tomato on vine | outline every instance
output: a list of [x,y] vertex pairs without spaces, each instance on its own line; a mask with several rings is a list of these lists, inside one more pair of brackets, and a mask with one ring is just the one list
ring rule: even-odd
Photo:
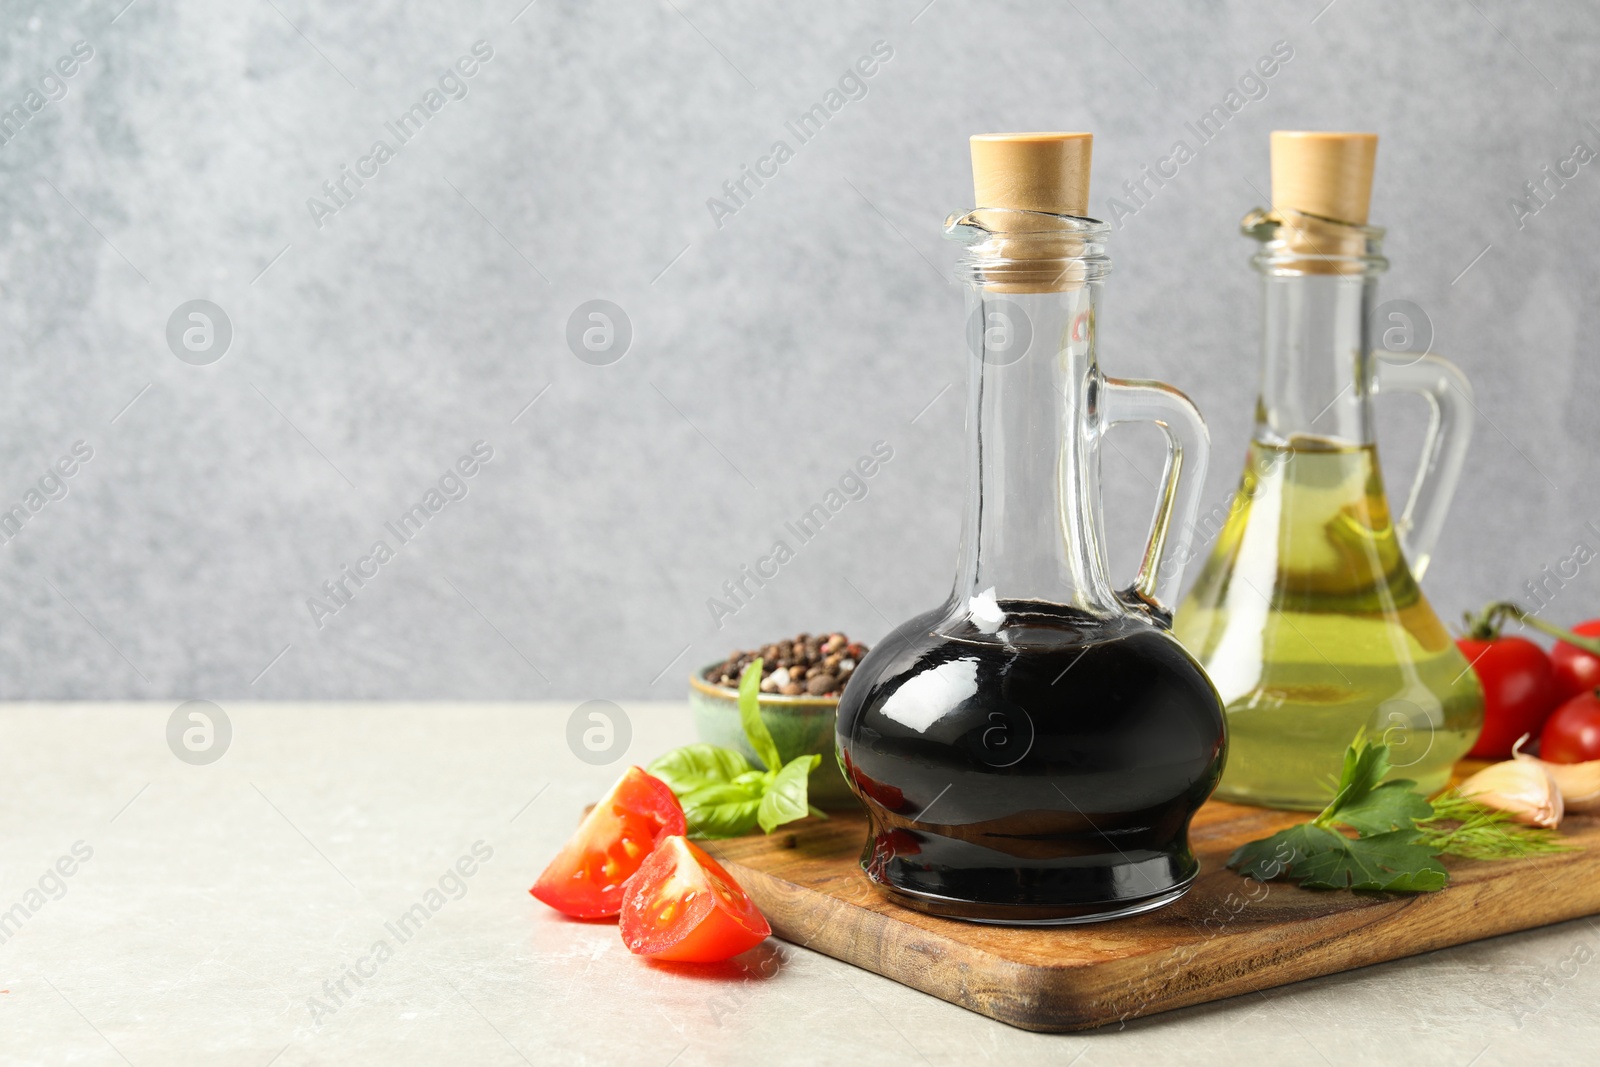
[[1513,745],[1524,735],[1537,734],[1556,704],[1556,691],[1550,659],[1538,644],[1521,637],[1503,635],[1500,630],[1509,613],[1501,609],[1501,605],[1492,605],[1476,616],[1468,616],[1468,635],[1456,641],[1477,676],[1484,694],[1484,716],[1482,732],[1467,755],[1471,758],[1497,760],[1510,759]]
[[[1550,653],[1558,695],[1558,704],[1584,693],[1589,693],[1600,687],[1600,654],[1559,639]],[[1600,619],[1584,622],[1572,628],[1574,634],[1591,638],[1600,638]]]
[[1550,717],[1541,736],[1540,757],[1552,763],[1570,764],[1600,759],[1600,692],[1592,690],[1576,696],[1561,705]]
[[[1553,762],[1570,762],[1600,757],[1600,698],[1593,693],[1600,682],[1600,620],[1586,622],[1572,632],[1545,621],[1510,602],[1491,603],[1480,614],[1467,616],[1468,634],[1456,642],[1479,678],[1485,696],[1484,727],[1468,757],[1496,760],[1510,758],[1512,746],[1525,734],[1542,735],[1540,756]],[[1500,633],[1505,622],[1514,620],[1557,639],[1558,644],[1549,656],[1532,641]],[[1595,701],[1596,730],[1586,731],[1585,695]],[[1597,755],[1565,758],[1570,753],[1593,750]],[[1567,712],[1567,704],[1581,705],[1579,710]]]

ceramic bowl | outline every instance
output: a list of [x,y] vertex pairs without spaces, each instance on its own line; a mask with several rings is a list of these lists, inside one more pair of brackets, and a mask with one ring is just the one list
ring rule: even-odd
[[[821,754],[821,764],[812,772],[808,786],[809,802],[825,810],[854,808],[858,803],[840,773],[835,755],[836,697],[790,696],[762,693],[759,702],[760,714],[785,762],[803,754]],[[706,672],[721,665],[722,661],[707,665],[690,676],[689,700],[694,716],[699,740],[739,751],[757,768],[761,765],[744,735],[739,714],[737,691],[705,681]]]

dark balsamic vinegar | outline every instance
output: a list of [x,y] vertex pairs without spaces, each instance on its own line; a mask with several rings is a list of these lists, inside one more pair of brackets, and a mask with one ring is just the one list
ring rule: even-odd
[[1225,741],[1222,707],[1206,674],[1162,625],[1140,612],[1100,617],[1037,601],[1002,601],[990,623],[948,606],[910,620],[874,648],[855,671],[838,711],[838,754],[844,774],[867,808],[871,829],[861,863],[867,875],[902,903],[931,913],[979,921],[1034,923],[1082,922],[1145,911],[1181,896],[1199,869],[1186,840],[1190,818],[1212,791],[1222,771]]
[[[1189,551],[1209,450],[1202,418],[1183,394],[1159,382],[1106,378],[1096,356],[1099,295],[1110,264],[1105,249],[1112,226],[1086,216],[1091,134],[1055,132],[978,135],[971,140],[976,210],[948,219],[945,232],[968,249],[957,270],[967,287],[969,477],[966,516],[951,597],[944,607],[903,624],[861,660],[839,702],[837,746],[842,771],[868,811],[870,830],[861,865],[876,884],[908,906],[955,918],[1002,923],[1086,922],[1155,908],[1180,897],[1199,870],[1187,841],[1188,825],[1221,775],[1225,751],[1224,712],[1212,683],[1166,628]],[[1127,591],[1119,594],[1107,567],[1100,449],[1107,431],[1129,422],[1156,422],[1166,436],[1167,460],[1139,569]]]

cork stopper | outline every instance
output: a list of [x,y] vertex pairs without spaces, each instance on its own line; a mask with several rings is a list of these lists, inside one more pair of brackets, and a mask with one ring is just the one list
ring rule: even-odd
[[1093,134],[1077,132],[980,134],[970,138],[976,207],[1036,211],[1075,216],[1087,216],[1090,168]]
[[1274,131],[1271,135],[1272,206],[1356,226],[1367,225],[1377,141],[1377,134],[1342,132]]
[[1344,132],[1274,131],[1271,137],[1272,208],[1284,219],[1280,236],[1289,252],[1309,257],[1296,268],[1310,274],[1358,275],[1365,269],[1357,260],[1366,250],[1366,238],[1359,228],[1367,225],[1377,141],[1376,134]]
[[[1087,217],[1090,165],[1093,137],[1087,132],[977,134],[970,139],[976,206],[981,209],[1042,212],[1077,217]],[[985,288],[992,292],[1031,293],[1070,291],[1082,288],[1084,273],[1082,265],[1072,260],[1084,250],[1081,236],[1044,229],[999,237],[990,250],[994,262],[985,269]]]

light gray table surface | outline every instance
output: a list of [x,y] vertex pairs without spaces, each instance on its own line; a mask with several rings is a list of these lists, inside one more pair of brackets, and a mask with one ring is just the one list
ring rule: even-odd
[[[233,737],[220,760],[195,766],[176,759],[166,739],[174,704],[0,704],[0,921],[0,1038],[0,1064],[474,1064],[615,1063],[656,1067],[733,1063],[955,1064],[1029,1062],[1156,1065],[1210,1063],[1594,1064],[1600,1042],[1600,928],[1581,920],[1079,1035],[1038,1035],[1016,1030],[821,955],[775,942],[703,977],[655,967],[626,953],[614,925],[567,923],[525,892],[589,801],[626,765],[588,766],[566,744],[571,704],[226,704]],[[693,736],[686,704],[624,704],[633,732],[625,758],[638,763]],[[426,922],[402,942],[388,926],[415,904],[435,903]],[[470,878],[439,880],[476,846],[481,861]],[[344,976],[346,997],[324,992]]]

